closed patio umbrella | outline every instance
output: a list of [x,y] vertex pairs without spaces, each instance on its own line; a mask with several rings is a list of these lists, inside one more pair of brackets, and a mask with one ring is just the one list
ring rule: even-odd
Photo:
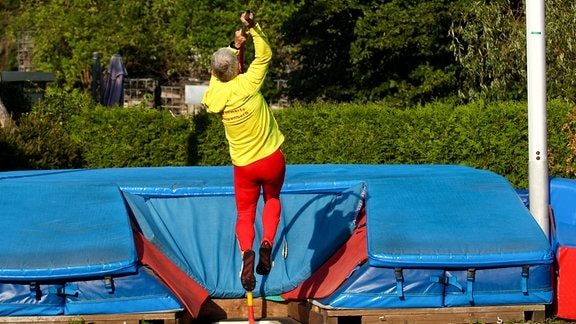
[[119,54],[114,54],[111,58],[108,70],[104,80],[101,98],[101,104],[109,107],[116,106],[123,106],[124,102],[124,79],[128,74],[126,69]]

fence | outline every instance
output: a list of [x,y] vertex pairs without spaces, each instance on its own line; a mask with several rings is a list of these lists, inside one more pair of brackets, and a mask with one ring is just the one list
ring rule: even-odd
[[158,86],[158,81],[154,79],[146,78],[135,79],[127,78],[124,83],[124,107],[129,107],[143,105],[150,108],[157,108],[168,109],[174,116],[181,115],[196,114],[201,108],[200,101],[207,86],[201,85],[169,86]]

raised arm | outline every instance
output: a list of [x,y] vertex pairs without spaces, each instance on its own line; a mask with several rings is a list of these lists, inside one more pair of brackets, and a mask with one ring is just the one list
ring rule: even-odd
[[255,58],[250,65],[242,80],[242,85],[251,91],[259,91],[265,79],[272,56],[272,51],[267,37],[260,27],[258,23],[255,22],[253,14],[245,12],[241,16],[241,21],[248,30],[249,33],[252,37],[254,44]]

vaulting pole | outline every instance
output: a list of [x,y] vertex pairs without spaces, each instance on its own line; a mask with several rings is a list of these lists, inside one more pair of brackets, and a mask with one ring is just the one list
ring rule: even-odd
[[548,238],[550,236],[548,208],[549,204],[549,186],[547,144],[547,123],[546,68],[546,60],[545,49],[546,45],[545,28],[545,0],[526,0],[527,61],[528,115],[529,151],[529,197],[530,211]]

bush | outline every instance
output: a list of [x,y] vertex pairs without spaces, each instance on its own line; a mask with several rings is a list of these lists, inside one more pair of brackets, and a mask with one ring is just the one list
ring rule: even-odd
[[192,165],[199,165],[203,166],[216,165],[227,165],[231,164],[228,147],[223,127],[218,115],[203,112],[194,116],[192,120],[194,124],[195,132],[191,137],[190,148],[190,156],[189,160]]
[[1,100],[12,117],[13,121],[18,121],[21,115],[30,111],[32,106],[30,102],[27,98],[22,88],[10,83],[6,82],[0,82],[0,96]]
[[561,101],[553,101],[548,106],[548,149],[549,171],[550,175],[569,178],[576,178],[576,107]]
[[38,169],[55,169],[78,168],[83,167],[82,160],[82,150],[80,145],[71,139],[67,127],[67,122],[72,114],[91,104],[89,98],[77,91],[69,93],[56,89],[48,89],[43,102],[35,105],[30,108],[26,107],[20,110],[21,113],[17,116],[16,123],[0,131],[0,142],[7,149],[2,151],[3,157],[0,161],[0,169],[5,170]]
[[186,118],[172,116],[169,111],[144,108],[111,108],[98,106],[93,109],[84,111],[71,120],[71,138],[82,146],[84,166],[89,168],[122,167],[182,166],[187,165],[188,147],[188,139],[192,131],[191,124]]
[[[476,102],[465,105],[439,102],[403,110],[387,107],[385,103],[351,104],[330,104],[326,103],[302,104],[274,112],[286,140],[283,149],[288,164],[458,164],[492,171],[504,176],[517,188],[528,188],[528,108],[525,102],[510,101],[495,103]],[[109,108],[95,104],[87,97],[77,93],[51,92],[43,103],[36,106],[33,111],[22,116],[18,128],[7,128],[0,131],[0,146],[2,154],[0,170],[29,169],[177,166],[192,165],[231,165],[224,130],[218,115],[202,113],[189,117],[173,117],[169,111],[145,108]],[[564,102],[553,101],[548,104],[548,151],[550,176],[576,177],[576,108]]]
[[[343,104],[337,106],[321,103],[291,108],[276,113],[281,128],[287,137],[283,150],[289,163],[299,164],[330,163],[407,164],[459,164],[492,171],[506,177],[515,187],[526,188],[528,184],[528,109],[526,102],[503,102],[492,104],[478,102],[460,106],[442,103],[436,103],[412,109],[402,110],[388,108],[381,104],[374,103],[365,105]],[[549,152],[551,164],[550,175],[567,176],[574,173],[573,159],[576,149],[576,130],[575,113],[570,105],[558,101],[549,103]],[[568,142],[573,144],[572,150],[568,150]],[[571,143],[569,130],[573,131]]]

